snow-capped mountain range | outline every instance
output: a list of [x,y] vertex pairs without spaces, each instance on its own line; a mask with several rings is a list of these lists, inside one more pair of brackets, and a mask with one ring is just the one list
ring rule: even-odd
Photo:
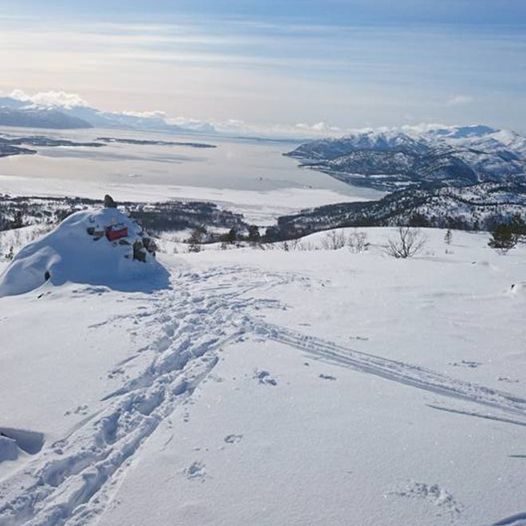
[[60,105],[51,105],[43,103],[37,103],[31,100],[23,100],[10,96],[0,97],[0,126],[9,126],[56,129],[76,129],[89,128],[124,129],[169,132],[189,132],[212,133],[215,129],[205,123],[196,123],[183,127],[168,123],[162,113],[156,112],[137,113],[129,112],[106,112],[84,104]]
[[328,138],[305,143],[286,155],[302,160],[302,165],[322,171],[347,182],[389,190],[425,182],[437,182],[463,186],[483,182],[495,182],[524,180],[526,172],[526,138],[512,131],[501,130],[481,125],[451,127],[437,126],[412,127],[359,131],[341,138]]

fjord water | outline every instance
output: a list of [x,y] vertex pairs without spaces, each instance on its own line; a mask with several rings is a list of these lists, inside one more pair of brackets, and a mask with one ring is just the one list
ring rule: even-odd
[[193,134],[175,136],[161,133],[98,129],[57,131],[4,128],[0,130],[1,135],[33,136],[38,135],[66,139],[79,142],[91,142],[100,137],[155,141],[175,141],[183,143],[213,144],[216,148],[198,148],[187,145],[144,145],[112,142],[100,147],[36,147],[37,154],[0,158],[0,191],[11,193],[98,196],[104,187],[119,192],[127,199],[165,199],[182,197],[210,199],[217,195],[217,201],[252,202],[251,194],[280,194],[279,199],[287,201],[287,208],[298,208],[331,202],[374,199],[383,194],[372,190],[350,186],[322,173],[298,167],[297,161],[282,155],[296,147],[299,143],[240,138],[226,138]]

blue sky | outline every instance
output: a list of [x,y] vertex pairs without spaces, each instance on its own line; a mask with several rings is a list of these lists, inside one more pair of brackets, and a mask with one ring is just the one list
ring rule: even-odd
[[17,88],[29,93],[58,90],[77,94],[92,105],[110,110],[163,111],[170,117],[219,122],[241,121],[263,128],[301,125],[342,129],[373,126],[438,122],[448,124],[480,122],[524,131],[526,127],[526,3],[522,0],[329,0],[288,0],[280,1],[239,0],[65,1],[34,1],[0,2],[0,62],[2,66],[0,90],[5,93]]

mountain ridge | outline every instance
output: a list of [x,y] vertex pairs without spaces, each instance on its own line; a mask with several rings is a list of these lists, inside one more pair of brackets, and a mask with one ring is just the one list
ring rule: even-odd
[[91,128],[94,126],[82,118],[52,108],[38,108],[34,107],[28,108],[20,108],[4,106],[0,105],[0,126],[36,128],[57,129],[80,129]]
[[40,128],[61,129],[103,128],[110,129],[124,129],[175,133],[183,131],[186,133],[197,132],[215,133],[213,127],[209,126],[205,128],[197,126],[183,127],[168,123],[162,113],[156,112],[137,113],[129,112],[108,112],[85,105],[75,104],[70,106],[64,105],[53,105],[34,102],[30,100],[23,100],[10,96],[2,96],[0,100],[0,126],[10,126]]
[[390,226],[401,226],[448,228],[459,230],[490,230],[499,224],[511,221],[513,217],[526,219],[526,184],[514,183],[482,183],[471,186],[455,187],[424,184],[420,187],[411,187],[388,194],[378,201],[339,203],[308,209],[298,213],[279,217],[275,237],[282,239],[294,239],[319,231],[345,227]]
[[484,182],[499,182],[525,179],[526,173],[526,139],[515,132],[493,128],[483,125],[447,127],[438,126],[425,130],[409,127],[359,131],[340,138],[321,139],[305,143],[285,155],[301,160],[300,166],[319,170],[348,183],[391,191],[424,182],[433,183],[437,182],[462,186]]

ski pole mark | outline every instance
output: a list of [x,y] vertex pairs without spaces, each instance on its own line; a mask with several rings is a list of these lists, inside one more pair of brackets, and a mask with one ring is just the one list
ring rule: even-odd
[[497,416],[488,414],[483,414],[470,411],[464,411],[462,410],[444,407],[432,404],[427,404],[427,406],[436,410],[442,411],[450,413],[468,416],[471,416],[489,420],[506,423],[522,426],[526,426],[526,422]]

